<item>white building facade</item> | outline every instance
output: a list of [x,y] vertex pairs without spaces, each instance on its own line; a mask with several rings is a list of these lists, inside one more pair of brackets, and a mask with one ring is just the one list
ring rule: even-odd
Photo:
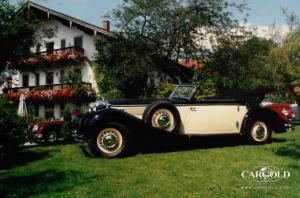
[[[70,107],[72,111],[86,111],[89,103],[95,99],[95,95],[97,90],[97,86],[94,73],[90,62],[93,61],[96,53],[95,42],[95,36],[100,35],[109,36],[109,21],[103,21],[103,27],[98,27],[82,21],[31,2],[27,2],[20,10],[24,12],[28,11],[33,12],[42,20],[42,27],[37,33],[42,37],[41,41],[35,46],[31,48],[33,54],[32,57],[24,57],[22,64],[18,66],[18,74],[14,76],[12,82],[8,91],[10,96],[16,99],[20,94],[24,94],[27,98],[29,110],[37,116],[44,118],[52,118],[57,119],[61,118],[64,110],[66,106]],[[75,88],[69,85],[64,84],[62,78],[66,69],[72,67],[81,75],[82,88]]]

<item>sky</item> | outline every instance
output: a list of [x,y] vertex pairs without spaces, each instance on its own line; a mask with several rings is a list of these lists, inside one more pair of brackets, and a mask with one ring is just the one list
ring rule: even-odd
[[[88,22],[98,26],[100,26],[104,16],[111,12],[113,9],[118,7],[118,5],[122,3],[122,0],[31,0],[34,2],[74,17]],[[275,22],[276,24],[281,26],[285,24],[285,18],[281,11],[281,7],[285,8],[290,12],[294,12],[295,14],[300,16],[300,0],[246,0],[248,3],[247,7],[250,8],[243,13],[240,13],[236,11],[233,13],[235,18],[242,20],[246,13],[248,13],[247,23],[256,26],[266,26],[270,25]],[[230,0],[239,3],[245,0]],[[18,0],[9,0],[12,2],[16,2]]]

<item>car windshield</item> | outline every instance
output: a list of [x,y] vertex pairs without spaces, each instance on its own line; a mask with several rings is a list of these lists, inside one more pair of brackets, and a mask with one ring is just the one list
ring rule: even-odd
[[197,87],[193,85],[177,85],[174,90],[169,97],[170,98],[179,98],[186,99],[190,100],[194,95],[197,90]]

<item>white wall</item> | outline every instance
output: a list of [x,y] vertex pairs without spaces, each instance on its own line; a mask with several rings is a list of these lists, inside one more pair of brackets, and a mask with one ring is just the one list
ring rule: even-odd
[[[41,46],[40,51],[46,51],[46,42],[54,42],[54,49],[61,49],[61,40],[64,39],[66,40],[66,47],[70,46],[74,46],[74,37],[81,36],[83,37],[83,47],[86,55],[89,60],[94,60],[94,56],[96,52],[94,41],[94,37],[85,33],[74,25],[71,27],[64,25],[60,22],[55,20],[47,20],[42,24],[42,29],[53,29],[55,34],[53,38],[43,38],[41,42],[40,41]],[[32,69],[27,71],[26,70],[20,71],[20,74],[16,75],[17,83],[14,84],[13,87],[22,87],[22,75],[29,75],[29,86],[36,86],[35,72],[40,74],[40,85],[46,85],[46,73],[50,72],[54,72],[54,84],[60,84],[61,75],[61,70],[65,70],[68,66],[54,66],[56,67],[44,68],[40,68],[33,70]],[[82,82],[92,83],[92,87],[97,90],[96,82],[94,78],[93,71],[91,67],[87,61],[75,67],[81,70],[82,76]],[[31,48],[32,52],[36,53],[36,46]]]
[[[64,39],[66,40],[66,47],[69,47],[74,46],[74,37],[81,36],[83,37],[83,46],[85,53],[89,60],[93,60],[95,58],[93,58],[96,52],[96,49],[94,43],[94,36],[87,34],[81,30],[76,27],[76,25],[72,25],[72,27],[67,26],[56,20],[51,19],[43,22],[42,29],[46,30],[51,29],[54,31],[54,37],[49,39],[50,38],[43,38],[41,42],[40,41],[41,47],[41,51],[46,51],[46,43],[49,42],[54,42],[54,49],[60,49],[61,47],[61,40]],[[31,52],[36,52],[36,46],[35,46],[31,48]]]

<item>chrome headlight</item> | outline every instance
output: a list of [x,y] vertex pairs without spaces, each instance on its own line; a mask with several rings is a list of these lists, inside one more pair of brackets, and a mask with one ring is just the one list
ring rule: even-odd
[[89,106],[89,111],[91,112],[96,110],[96,104],[95,103],[91,103]]
[[33,127],[32,131],[34,132],[38,130],[39,128],[38,124],[35,124]]
[[290,115],[289,114],[288,111],[284,108],[283,107],[282,113],[286,116]]

